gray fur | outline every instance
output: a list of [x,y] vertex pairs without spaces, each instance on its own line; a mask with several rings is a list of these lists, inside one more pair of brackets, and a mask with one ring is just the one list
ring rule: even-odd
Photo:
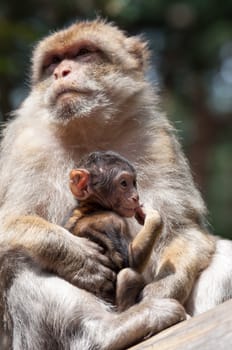
[[[161,297],[175,297],[175,290],[182,289],[188,270],[176,277],[172,274],[167,278],[159,279],[159,263],[166,246],[174,237],[182,237],[184,242],[192,247],[191,253],[196,262],[201,261],[204,268],[204,258],[208,253],[208,239],[205,233],[205,205],[193,182],[189,168],[173,129],[165,116],[157,108],[157,96],[143,75],[147,53],[146,45],[137,38],[127,38],[113,26],[94,22],[87,25],[83,35],[87,36],[107,52],[108,62],[107,70],[100,74],[95,66],[91,69],[82,68],[75,77],[75,84],[93,92],[91,101],[84,96],[79,104],[71,103],[66,110],[54,106],[53,85],[52,77],[40,80],[42,54],[54,44],[53,39],[59,41],[61,46],[66,42],[65,35],[71,33],[78,41],[83,29],[77,25],[52,35],[40,43],[34,54],[33,83],[31,93],[3,131],[0,164],[0,244],[6,243],[17,250],[20,245],[27,247],[19,255],[3,253],[1,267],[0,309],[3,323],[13,341],[13,350],[70,350],[75,349],[90,350],[94,349],[109,350],[123,349],[185,318],[185,313],[179,302]],[[145,295],[141,302],[119,314],[90,293],[72,285],[60,277],[65,278],[78,285],[82,273],[91,270],[90,280],[107,281],[98,261],[90,261],[94,251],[86,240],[74,237],[59,226],[75,203],[68,188],[68,174],[83,155],[92,151],[109,149],[118,152],[135,164],[140,186],[141,200],[147,207],[158,210],[164,222],[164,228],[145,275],[148,282],[155,281],[161,288],[154,288],[156,299]],[[232,278],[232,265],[231,242],[225,241],[223,245],[217,241],[220,252],[201,276],[192,294],[190,312],[197,313],[207,310],[203,301],[207,299],[211,288],[218,289],[217,297],[211,296],[210,307],[231,297],[231,289],[222,287]],[[49,241],[54,254],[45,255],[47,265],[43,265],[42,249]],[[42,271],[42,267],[48,267],[52,263],[53,275]],[[191,284],[181,300],[186,302],[191,290]],[[221,273],[222,265],[218,261],[222,261],[227,265],[226,274]],[[131,221],[132,232],[138,232],[138,227]],[[12,263],[12,276],[8,277],[7,272]],[[27,250],[34,252],[27,258]],[[67,261],[73,269],[69,272]],[[66,267],[65,274],[60,272]],[[74,280],[71,272],[76,273]],[[97,24],[97,35],[94,29]],[[167,293],[163,293],[163,285]]]

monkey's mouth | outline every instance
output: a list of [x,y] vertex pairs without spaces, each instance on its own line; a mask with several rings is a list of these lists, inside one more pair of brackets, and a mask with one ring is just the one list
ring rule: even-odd
[[123,207],[122,210],[125,216],[127,217],[131,217],[135,216],[137,209],[137,207]]
[[64,97],[66,98],[71,97],[75,95],[79,95],[84,93],[83,92],[73,89],[67,89],[63,90],[57,93],[59,94],[56,95],[56,99],[59,99],[60,97]]
[[68,101],[72,99],[73,98],[80,96],[86,95],[90,93],[90,91],[86,90],[83,89],[83,90],[72,88],[63,88],[65,87],[58,89],[55,93],[53,97],[53,101],[54,103],[58,101],[58,100],[62,100],[62,101],[66,100]]

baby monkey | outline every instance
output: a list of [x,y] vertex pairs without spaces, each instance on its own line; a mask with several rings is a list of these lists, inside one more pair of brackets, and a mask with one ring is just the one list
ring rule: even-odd
[[[155,210],[145,215],[139,202],[139,198],[136,181],[136,171],[129,161],[118,154],[110,151],[105,152],[93,152],[81,160],[77,169],[73,169],[70,173],[70,188],[73,194],[78,201],[78,206],[73,211],[71,216],[65,225],[65,228],[75,235],[85,237],[97,243],[103,248],[104,252],[111,260],[116,272],[118,272],[115,293],[114,295],[105,293],[98,296],[116,305],[118,311],[122,311],[136,303],[138,296],[145,284],[142,273],[148,261],[155,243],[161,231],[161,219],[159,213]],[[125,218],[134,217],[140,224],[144,225],[137,235],[132,239],[128,224]]]

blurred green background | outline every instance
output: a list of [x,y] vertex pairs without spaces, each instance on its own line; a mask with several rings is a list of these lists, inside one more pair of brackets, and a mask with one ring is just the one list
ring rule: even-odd
[[109,19],[131,34],[141,34],[149,41],[152,52],[151,66],[149,77],[159,88],[163,107],[177,128],[180,138],[191,164],[195,180],[198,185],[209,208],[209,221],[212,231],[225,237],[232,237],[232,133],[232,0],[195,0],[183,1],[161,0],[39,0],[24,0],[22,4],[19,0],[1,0],[0,9],[0,122],[10,118],[10,111],[18,107],[22,99],[28,94],[30,67],[30,54],[34,44],[47,33],[68,25],[77,20],[94,18],[98,16]]

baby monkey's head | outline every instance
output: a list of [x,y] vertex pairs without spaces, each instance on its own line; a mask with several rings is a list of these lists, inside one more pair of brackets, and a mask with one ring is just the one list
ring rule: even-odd
[[139,202],[139,197],[137,189],[136,172],[133,166],[128,160],[116,153],[111,151],[107,151],[105,152],[94,152],[81,159],[77,169],[73,169],[70,173],[70,189],[79,202],[80,204],[87,203],[96,204],[106,209],[112,210],[121,216],[126,217],[131,217],[136,216],[136,219],[142,224],[144,220],[144,215]]

